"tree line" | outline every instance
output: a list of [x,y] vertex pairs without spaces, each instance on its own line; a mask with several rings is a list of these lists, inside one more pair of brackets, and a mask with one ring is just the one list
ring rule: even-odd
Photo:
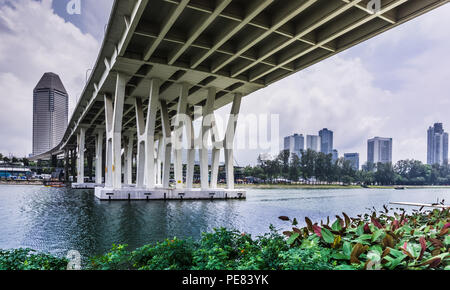
[[442,165],[437,164],[433,165],[424,164],[420,161],[416,160],[401,160],[394,164],[390,163],[382,163],[374,164],[369,162],[363,165],[362,170],[355,170],[350,161],[340,158],[333,162],[332,154],[326,154],[308,149],[309,150],[303,151],[300,157],[295,154],[290,154],[289,150],[282,150],[277,157],[272,160],[264,160],[259,157],[256,166],[248,166],[244,168],[243,173],[246,177],[251,176],[264,183],[275,183],[281,180],[310,183],[314,181],[331,184],[336,182],[346,184],[377,185],[450,185],[450,169],[448,164]]

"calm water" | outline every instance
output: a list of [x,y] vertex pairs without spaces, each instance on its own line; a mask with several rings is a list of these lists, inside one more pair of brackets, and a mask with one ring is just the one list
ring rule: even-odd
[[246,201],[173,201],[167,202],[161,201],[101,202],[95,199],[92,191],[76,191],[64,189],[55,189],[36,186],[8,186],[0,185],[0,248],[4,249],[26,247],[59,255],[64,255],[71,249],[78,250],[85,257],[103,253],[109,249],[113,243],[127,243],[132,249],[151,242],[160,241],[173,236],[199,238],[202,232],[209,231],[216,227],[228,227],[256,235],[268,232],[271,223],[281,230],[289,225],[278,220],[278,216],[283,215],[297,218],[301,223],[307,215],[315,222],[345,212],[351,216],[366,212],[373,206],[379,209],[390,201],[433,202],[438,198],[450,200],[450,189],[409,189],[402,191],[390,189],[362,189],[312,190],[286,189],[268,190],[248,190]]

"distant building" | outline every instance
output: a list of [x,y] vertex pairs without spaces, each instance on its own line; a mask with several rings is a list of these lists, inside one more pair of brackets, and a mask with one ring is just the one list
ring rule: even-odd
[[293,134],[295,135],[285,137],[284,140],[284,150],[289,150],[290,154],[295,154],[299,157],[301,157],[301,151],[304,150],[304,146],[305,142],[304,137],[302,134]]
[[311,135],[307,135],[306,142],[306,149],[309,149],[318,152],[320,151],[321,140],[320,136]]
[[45,73],[36,86],[33,91],[33,156],[46,152],[59,144],[63,137],[67,127],[68,121],[68,95],[58,75],[51,73]]
[[428,131],[427,146],[427,164],[433,165],[434,164],[440,164],[438,165],[448,164],[448,133],[444,132],[443,125],[442,123],[435,123],[433,127],[429,127]]
[[392,161],[392,138],[386,138],[376,137],[368,140],[368,154],[367,161],[375,164],[378,163],[391,163]]
[[322,129],[324,130],[319,131],[319,135],[321,140],[320,144],[320,151],[323,153],[328,154],[332,154],[333,150],[333,131],[331,131],[326,128]]
[[345,161],[349,161],[351,165],[354,170],[359,170],[359,153],[345,153],[344,155],[344,159]]
[[338,150],[334,149],[332,152],[332,161],[335,162],[339,159],[339,157]]

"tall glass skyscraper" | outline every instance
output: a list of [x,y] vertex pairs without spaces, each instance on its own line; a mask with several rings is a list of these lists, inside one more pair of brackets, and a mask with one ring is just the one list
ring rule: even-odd
[[444,164],[448,164],[448,133],[444,132],[443,125],[442,123],[435,123],[433,127],[429,127],[427,137],[427,164],[433,165],[434,164],[438,164],[442,165]]
[[368,140],[368,154],[367,161],[375,164],[378,163],[391,163],[392,161],[392,138],[386,138],[376,137]]
[[44,153],[58,145],[62,139],[67,127],[68,121],[68,95],[58,75],[51,73],[45,73],[36,86],[33,91],[33,150],[32,155],[34,156]]
[[326,128],[322,129],[324,130],[319,131],[319,135],[321,139],[321,143],[320,148],[321,152],[327,154],[332,154],[333,152],[333,131],[329,130]]

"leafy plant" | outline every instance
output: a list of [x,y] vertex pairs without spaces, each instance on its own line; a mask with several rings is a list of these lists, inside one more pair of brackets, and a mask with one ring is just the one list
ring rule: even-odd
[[0,250],[0,270],[65,270],[69,261],[67,259],[55,257],[49,254],[37,253],[33,250],[29,249],[15,249],[10,251]]
[[[287,238],[287,243],[292,247],[302,246],[307,241],[318,241],[319,248],[330,249],[332,259],[339,263],[338,269],[361,268],[366,269],[376,264],[383,269],[447,269],[450,263],[450,239],[449,235],[450,221],[449,209],[435,210],[426,212],[416,211],[408,216],[406,212],[389,214],[389,209],[384,205],[384,210],[377,215],[377,210],[373,210],[372,214],[366,214],[355,219],[351,219],[343,212],[344,219],[336,215],[336,221],[329,227],[329,217],[325,225],[322,221],[320,227],[317,223],[313,224],[309,218],[305,218],[306,227],[302,228],[293,227],[291,231],[287,231],[283,233]],[[289,221],[288,217],[282,216],[280,220]]]

